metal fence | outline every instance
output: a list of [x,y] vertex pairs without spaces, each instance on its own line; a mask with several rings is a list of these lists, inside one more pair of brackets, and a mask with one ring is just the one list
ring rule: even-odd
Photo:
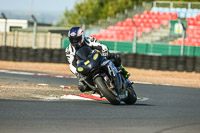
[[199,8],[200,6],[200,2],[191,2],[177,1],[154,1],[153,3],[153,7],[161,7],[176,8],[185,8],[189,9],[194,8]]

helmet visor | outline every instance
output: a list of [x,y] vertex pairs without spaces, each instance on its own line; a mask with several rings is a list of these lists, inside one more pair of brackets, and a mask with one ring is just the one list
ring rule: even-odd
[[69,39],[71,44],[81,43],[82,39],[82,36],[78,36],[80,37],[70,37]]

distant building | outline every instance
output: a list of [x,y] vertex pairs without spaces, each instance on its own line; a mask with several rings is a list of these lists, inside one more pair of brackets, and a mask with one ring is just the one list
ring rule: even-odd
[[[31,27],[33,26],[33,22],[31,21],[26,20],[12,19],[7,19],[7,28],[6,26],[7,32],[9,32],[21,29],[28,29],[26,28]],[[5,19],[0,19],[0,32],[4,32],[5,28]],[[51,26],[51,24],[38,23],[38,26]]]

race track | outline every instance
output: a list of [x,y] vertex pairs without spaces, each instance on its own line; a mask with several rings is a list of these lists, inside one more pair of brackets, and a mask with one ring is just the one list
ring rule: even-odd
[[[24,101],[0,100],[0,133],[74,133],[136,133],[134,132],[143,133],[198,133],[200,129],[200,88],[194,88],[180,87],[156,85],[140,84],[135,84],[136,91],[139,97],[146,97],[150,99],[143,101],[139,101],[134,105],[129,106],[124,104],[117,106],[112,105],[105,101],[92,101],[70,100],[48,101]],[[28,75],[9,74],[0,72],[0,82],[7,81],[7,82],[42,83],[49,83],[55,85],[76,83],[77,79],[72,79],[51,77]]]

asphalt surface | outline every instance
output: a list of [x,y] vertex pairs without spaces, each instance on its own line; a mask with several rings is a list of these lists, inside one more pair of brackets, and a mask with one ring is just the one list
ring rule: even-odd
[[[73,85],[78,83],[78,79],[63,78],[59,78],[47,76],[28,75],[22,74],[16,74],[0,72],[0,82],[17,83],[24,83],[33,84],[31,83],[36,84],[40,84],[44,83],[42,84],[57,85],[65,85],[65,84],[69,85]],[[39,73],[42,74],[48,74],[46,73]],[[21,72],[19,71],[13,71],[16,72]],[[32,73],[34,74],[34,72],[29,72]],[[11,72],[13,72],[12,70]],[[24,72],[26,72],[25,70]]]
[[[200,88],[194,88],[180,87],[156,85],[135,84],[136,92],[139,97],[146,97],[150,99],[146,101],[139,101],[134,105],[127,105],[123,104],[118,106],[115,106],[103,101],[81,101],[73,100],[51,101],[22,101],[0,100],[0,133],[77,133],[132,133],[134,132],[143,133],[198,133],[200,130]],[[72,83],[78,81],[75,79],[63,79],[59,78],[55,79],[51,77],[33,76],[28,76],[22,77],[25,75],[4,74],[0,73],[0,83],[2,80],[25,82],[31,82],[35,83],[38,81],[47,82],[53,84],[57,84]]]

